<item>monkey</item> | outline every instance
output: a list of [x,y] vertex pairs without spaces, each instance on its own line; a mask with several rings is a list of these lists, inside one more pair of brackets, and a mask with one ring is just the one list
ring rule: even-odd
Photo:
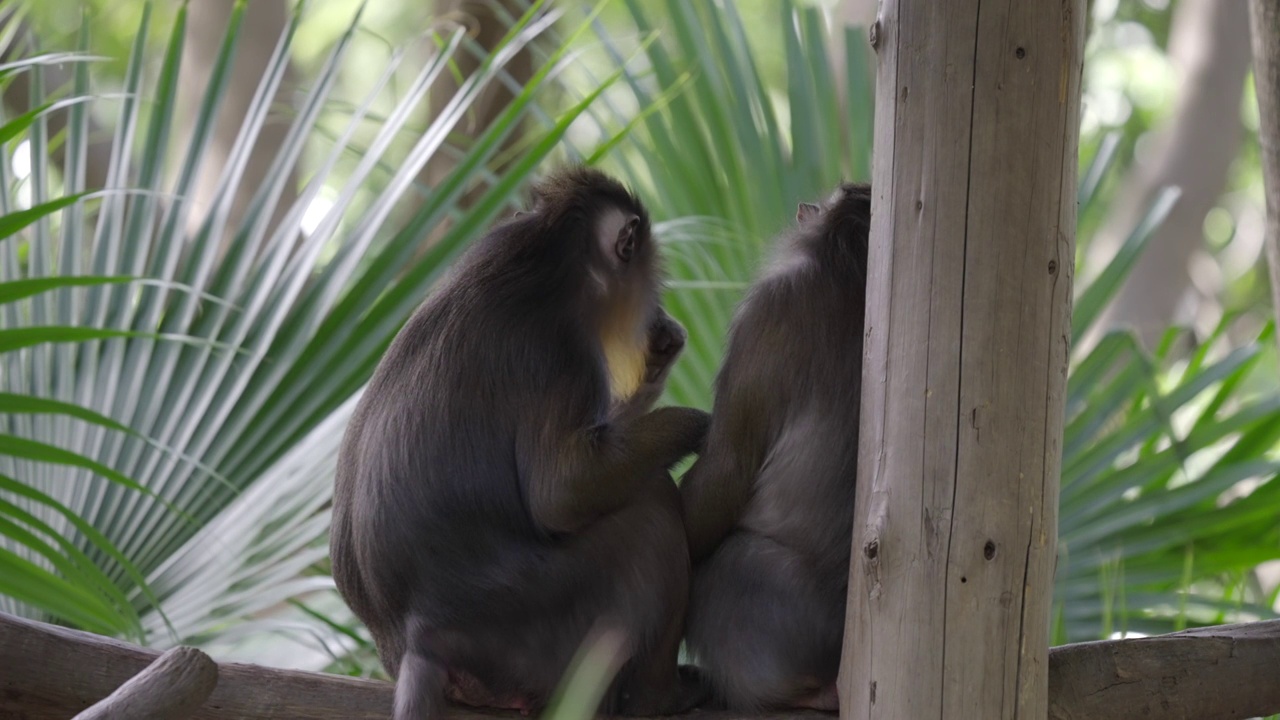
[[692,661],[708,675],[718,704],[740,712],[793,708],[838,711],[836,687],[844,624],[857,463],[870,201],[869,185],[844,183],[822,205],[800,203],[795,228],[782,238],[776,261],[748,290],[731,323],[724,360],[716,379],[711,424],[706,446],[681,482],[694,576],[685,638]]
[[341,595],[372,635],[383,667],[395,681],[394,718],[440,718],[448,701],[532,713],[544,707],[585,637],[593,630],[610,627],[626,634],[626,660],[601,702],[602,712],[630,715],[675,714],[697,706],[710,692],[694,668],[677,665],[691,576],[680,495],[669,469],[702,447],[711,418],[701,409],[669,406],[651,409],[688,334],[660,305],[662,269],[647,210],[632,190],[598,170],[573,165],[552,173],[534,187],[532,208],[498,223],[470,246],[389,344],[353,413],[338,454],[330,545],[332,572]]

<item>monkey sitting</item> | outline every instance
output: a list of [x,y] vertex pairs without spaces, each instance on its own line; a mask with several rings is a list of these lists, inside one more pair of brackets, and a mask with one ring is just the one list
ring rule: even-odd
[[499,225],[473,244],[390,344],[355,411],[339,452],[331,535],[332,569],[340,593],[373,634],[383,666],[396,681],[395,719],[440,718],[447,698],[463,703],[533,712],[543,707],[592,627],[611,627],[627,634],[628,659],[604,698],[604,712],[634,715],[671,714],[688,710],[707,697],[704,681],[676,663],[689,591],[690,567],[679,494],[668,469],[704,443],[710,417],[698,409],[666,407],[650,411],[687,336],[659,305],[659,258],[646,209],[625,187],[597,171],[575,167],[555,174],[534,189],[535,207]]
[[717,698],[734,711],[747,712],[770,708],[806,708],[838,712],[836,685],[843,636],[857,459],[870,196],[869,186],[844,184],[821,206],[800,204],[796,229],[785,239],[777,265],[753,285],[737,312],[731,328],[724,363],[718,376],[708,444],[681,484],[694,573],[686,642],[694,661],[708,673]]

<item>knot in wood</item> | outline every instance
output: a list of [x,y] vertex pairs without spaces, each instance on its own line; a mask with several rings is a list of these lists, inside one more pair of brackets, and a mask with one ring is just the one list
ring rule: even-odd
[[864,547],[864,554],[867,559],[874,560],[878,558],[878,540],[870,540]]
[[870,44],[873,50],[878,50],[880,39],[880,20],[878,19],[872,23],[868,31]]
[[983,550],[984,558],[989,561],[994,559],[996,552],[996,544],[991,540],[987,540]]

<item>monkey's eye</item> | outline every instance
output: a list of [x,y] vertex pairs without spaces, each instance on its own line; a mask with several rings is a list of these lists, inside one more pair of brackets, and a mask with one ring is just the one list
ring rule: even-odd
[[636,227],[638,226],[639,218],[633,214],[619,232],[615,250],[617,256],[621,262],[625,263],[629,262],[634,254],[635,248],[635,243]]

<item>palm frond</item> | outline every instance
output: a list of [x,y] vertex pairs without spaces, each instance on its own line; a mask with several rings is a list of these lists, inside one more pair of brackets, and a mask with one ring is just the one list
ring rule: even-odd
[[[519,49],[546,34],[562,13],[536,1],[439,113],[420,126],[428,90],[465,43],[461,31],[420,39],[431,55],[420,67],[405,68],[405,48],[392,50],[376,80],[352,103],[342,98],[344,73],[360,40],[358,14],[330,49],[313,82],[290,103],[289,129],[240,221],[232,221],[231,199],[245,182],[248,156],[268,119],[305,9],[300,3],[280,38],[222,169],[216,200],[206,211],[189,201],[225,94],[246,3],[238,0],[185,139],[177,143],[177,81],[187,29],[185,9],[178,10],[156,75],[148,69],[151,6],[145,8],[120,89],[91,83],[90,63],[80,61],[67,98],[35,81],[30,111],[0,124],[10,147],[0,168],[0,277],[0,396],[15,399],[0,411],[0,560],[0,609],[140,638],[156,646],[194,638],[234,654],[250,637],[245,619],[289,607],[291,598],[331,594],[333,582],[322,572],[335,451],[355,396],[404,319],[465,243],[508,205],[538,165],[562,149],[561,138],[620,72],[596,84],[582,99],[561,110],[545,111],[543,97],[558,81],[569,47],[563,42],[494,123],[454,161],[454,169],[440,184],[420,193],[418,170],[440,153],[485,86],[509,80],[504,66]],[[98,192],[83,186],[89,107],[116,108],[108,186]],[[66,167],[53,167],[44,122],[52,112],[67,112]],[[495,173],[498,149],[529,118],[540,119],[520,155]],[[39,75],[50,54],[38,54],[7,69]],[[16,178],[13,158],[19,143],[30,157],[30,171]],[[90,59],[88,21],[75,60]],[[295,172],[306,180],[295,199],[285,185]],[[334,642],[334,630],[311,619],[312,628]],[[462,194],[475,188],[479,197],[463,206]]]

